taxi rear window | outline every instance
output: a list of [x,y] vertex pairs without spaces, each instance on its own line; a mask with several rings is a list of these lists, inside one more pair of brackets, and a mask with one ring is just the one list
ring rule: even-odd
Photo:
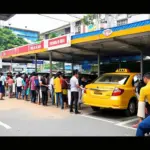
[[105,75],[100,76],[100,78],[98,78],[95,82],[95,83],[99,83],[112,84],[118,84],[122,85],[126,84],[127,81],[129,77],[129,75],[116,75],[112,74],[111,76],[111,74],[107,75],[103,74]]

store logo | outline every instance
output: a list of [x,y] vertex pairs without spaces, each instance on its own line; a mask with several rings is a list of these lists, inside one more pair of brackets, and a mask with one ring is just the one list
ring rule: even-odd
[[103,35],[108,36],[110,36],[112,34],[112,30],[111,29],[107,29],[103,31]]

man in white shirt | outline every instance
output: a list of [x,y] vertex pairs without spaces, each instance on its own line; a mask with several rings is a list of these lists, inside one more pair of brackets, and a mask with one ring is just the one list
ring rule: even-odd
[[79,93],[78,89],[80,88],[78,80],[78,75],[79,77],[78,72],[78,70],[74,70],[73,72],[73,76],[70,80],[70,84],[71,94],[71,100],[70,111],[72,114],[73,110],[73,103],[75,100],[75,114],[80,114],[80,112],[78,110],[78,101]]
[[4,75],[3,74],[2,72],[0,75],[1,86],[0,89],[0,99],[3,100],[4,100],[3,97],[5,94],[5,83],[6,79]]
[[16,80],[17,91],[18,97],[17,95],[18,99],[21,99],[21,95],[23,84],[23,79],[21,78],[21,74],[19,74]]
[[54,76],[52,76],[52,78],[50,80],[49,87],[51,96],[52,104],[53,105],[55,105],[54,92]]

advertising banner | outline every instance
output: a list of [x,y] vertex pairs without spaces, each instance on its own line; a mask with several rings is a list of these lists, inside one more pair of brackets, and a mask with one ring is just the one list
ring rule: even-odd
[[1,56],[0,57],[3,58],[12,57],[24,55],[29,54],[37,53],[46,51],[46,49],[44,47],[44,41],[41,41],[41,42],[37,44],[33,44],[22,46],[7,50],[5,50],[1,52]]
[[68,35],[65,35],[51,39],[48,39],[47,42],[47,46],[48,50],[52,50],[60,48],[68,47],[71,46],[71,39],[70,34],[66,34]]

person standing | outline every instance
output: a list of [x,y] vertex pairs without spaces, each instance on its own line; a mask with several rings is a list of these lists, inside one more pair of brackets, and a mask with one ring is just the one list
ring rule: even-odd
[[13,85],[14,81],[11,75],[9,75],[9,78],[7,82],[8,84],[8,94],[9,98],[12,98],[13,92]]
[[25,82],[24,87],[24,98],[27,102],[28,99],[29,90],[28,92],[29,89],[29,79],[27,74],[25,74],[24,79],[24,84]]
[[50,80],[49,86],[51,99],[52,101],[52,105],[55,105],[55,101],[54,88],[54,76],[52,76],[52,78]]
[[21,78],[21,74],[18,74],[18,76],[16,80],[17,92],[17,99],[21,99],[21,95],[23,84],[23,79]]
[[[137,99],[139,99],[140,92],[141,88],[145,86],[146,85],[143,80],[137,78],[139,77],[135,76],[134,79],[135,81],[136,79],[136,83],[134,80],[135,84],[134,82],[135,91]],[[140,117],[139,118],[139,119],[137,123],[131,126],[134,128],[137,128],[139,124],[144,118]],[[145,113],[147,112],[147,108],[145,106]],[[145,116],[145,114],[143,115]],[[148,114],[146,114],[146,115],[147,115]]]
[[[143,77],[144,82],[146,85],[147,86],[142,87],[140,91],[139,99],[138,108],[138,117],[142,118],[143,119],[145,115],[144,108],[145,110],[145,105],[146,107],[146,114],[150,114],[150,72],[146,73]],[[146,134],[144,133],[149,133],[150,131],[150,116],[148,115],[143,121],[142,119],[138,126],[136,133],[136,136],[143,136]]]
[[41,79],[40,83],[42,94],[42,102],[43,106],[47,106],[48,98],[48,82],[46,76],[45,75],[41,77]]
[[60,101],[61,109],[64,109],[64,106],[62,96],[62,86],[61,82],[62,80],[60,78],[61,74],[59,71],[56,75],[55,79],[54,80],[54,87],[56,95],[56,104],[58,108],[58,98]]
[[71,88],[70,86],[71,90],[71,98],[70,113],[74,112],[73,111],[73,102],[75,102],[75,114],[80,114],[80,112],[78,110],[78,100],[79,94],[78,89],[80,88],[78,78],[79,77],[78,70],[74,70],[73,73],[73,75],[71,79],[70,80],[70,84]]
[[34,71],[32,74],[32,78],[31,76],[30,80],[31,94],[31,102],[34,103],[36,102],[36,88],[35,83],[36,75]]
[[79,105],[79,109],[81,109],[82,100],[82,96],[84,92],[84,89],[87,84],[87,81],[85,77],[83,76],[80,81],[79,84],[80,87],[79,92],[79,97],[78,101]]
[[68,107],[68,103],[67,94],[68,84],[67,80],[65,76],[62,76],[62,96],[64,104],[64,108],[67,108]]
[[5,83],[6,79],[4,75],[3,77],[3,73],[0,73],[0,100],[5,100],[3,98],[5,94]]

